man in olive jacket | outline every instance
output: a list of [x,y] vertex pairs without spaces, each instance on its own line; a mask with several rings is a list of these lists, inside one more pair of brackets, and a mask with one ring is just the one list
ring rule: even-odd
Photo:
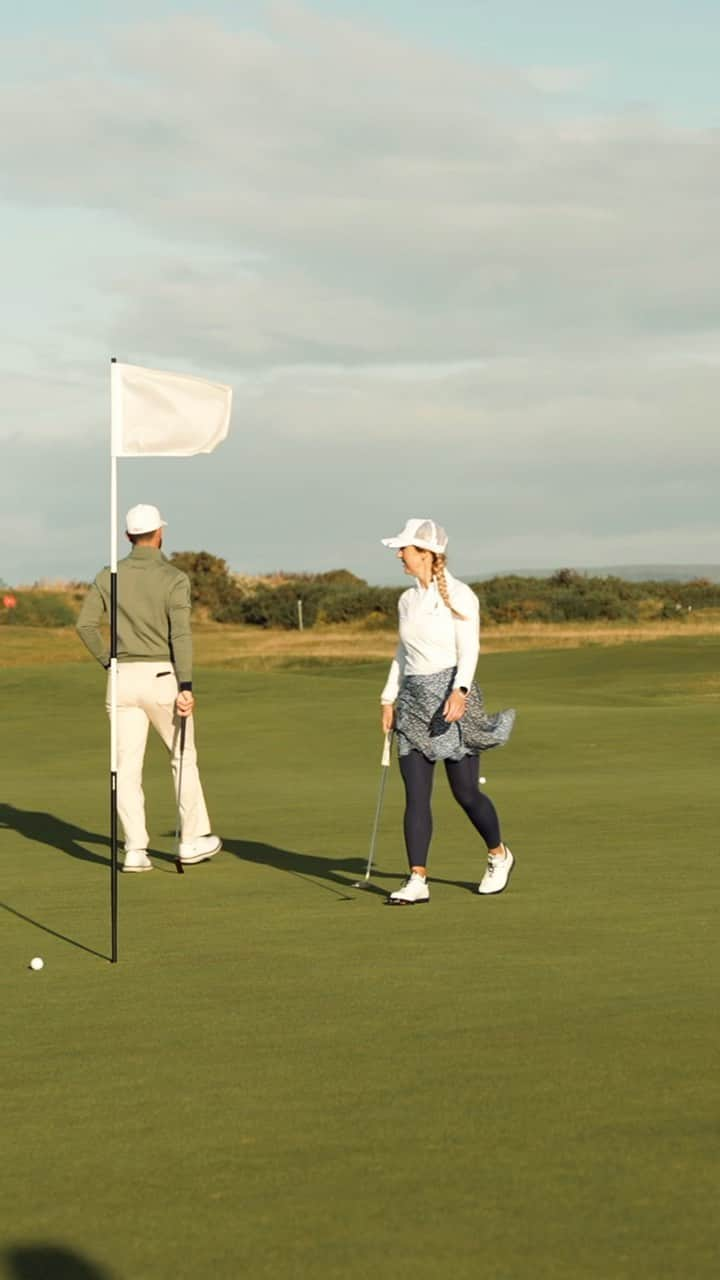
[[[181,838],[179,860],[187,864],[207,860],[221,849],[221,842],[211,831],[197,765],[192,713],[195,703],[192,688],[192,652],[189,578],[162,555],[164,521],[156,507],[142,504],[127,511],[126,534],[133,546],[130,555],[119,562],[117,581],[117,709],[118,769],[117,792],[118,812],[125,838],[124,872],[140,872],[154,869],[147,852],[148,843],[142,775],[149,724],[154,726],[169,751],[176,794],[180,767],[179,734],[180,719],[187,719],[180,801]],[[110,669],[109,648],[99,628],[110,616],[110,570],[106,567],[99,573],[85,598],[76,629],[90,652],[105,669]],[[106,706],[110,711],[110,685],[108,680]]]

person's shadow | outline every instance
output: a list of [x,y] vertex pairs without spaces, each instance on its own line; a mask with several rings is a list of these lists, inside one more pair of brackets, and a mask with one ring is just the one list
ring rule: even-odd
[[[357,857],[341,858],[330,858],[284,849],[263,843],[233,839],[223,839],[223,849],[242,860],[268,866],[310,882],[323,881],[328,882],[317,886],[335,894],[344,900],[348,900],[348,894],[359,881],[365,891],[386,898],[393,887],[392,883],[382,887],[379,881],[396,883],[407,873],[403,867],[391,872],[381,871],[373,865],[369,881],[365,883],[366,860]],[[478,881],[463,881],[444,879],[433,876],[431,882],[459,888],[476,894]]]
[[[110,837],[104,833],[93,832],[44,811],[24,810],[3,802],[0,806],[0,828],[12,829],[26,839],[55,849],[71,857],[109,867]],[[173,856],[156,850],[148,850],[152,857],[165,862],[173,862]],[[96,853],[86,847],[87,844],[98,845],[108,850],[108,854]]]
[[19,1244],[10,1246],[5,1252],[8,1268],[8,1274],[15,1280],[114,1280],[110,1272],[89,1261],[72,1250],[66,1248],[43,1244]]
[[110,841],[108,836],[95,833],[43,811],[23,810],[4,802],[0,807],[0,828],[13,829],[26,839],[55,848],[72,857],[95,863],[107,864],[108,858],[85,847],[82,842],[109,847]]
[[[347,891],[352,889],[355,882],[364,878],[366,862],[358,857],[332,858],[280,848],[269,844],[246,840],[223,838],[223,849],[241,860],[271,867],[309,882],[324,882],[316,886],[344,900],[349,900]],[[366,886],[369,892],[385,896],[386,891],[371,882]],[[373,879],[388,878],[386,874],[372,871]]]

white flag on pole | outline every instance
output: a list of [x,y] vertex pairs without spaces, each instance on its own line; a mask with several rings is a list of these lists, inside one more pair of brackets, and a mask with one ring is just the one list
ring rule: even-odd
[[196,377],[158,371],[114,361],[111,367],[112,401],[112,453],[115,457],[158,456],[182,457],[211,452],[228,434],[232,397],[232,388]]

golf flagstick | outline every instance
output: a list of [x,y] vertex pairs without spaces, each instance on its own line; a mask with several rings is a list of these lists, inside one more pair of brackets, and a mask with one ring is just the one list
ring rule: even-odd
[[391,747],[393,732],[392,730],[385,734],[381,764],[381,777],[372,832],[365,876],[363,880],[355,882],[352,887],[358,889],[368,888],[374,857],[377,838],[383,805],[384,794],[391,761]]
[[[118,500],[117,477],[117,455],[112,438],[111,445],[110,509],[110,686],[110,903],[111,925],[111,963],[117,963],[118,957],[118,835],[117,780],[118,737],[117,726],[117,516]],[[111,433],[117,410],[117,385],[114,373],[115,359],[111,363]]]
[[117,458],[158,457],[189,457],[202,453],[211,453],[228,435],[233,393],[230,387],[201,378],[120,363],[113,357],[110,366],[110,454],[111,468],[110,491],[110,731],[111,963],[118,960],[118,847],[117,774],[118,752],[117,698],[117,616],[118,608],[117,521],[118,513]]
[[180,722],[179,767],[178,773],[175,841],[175,866],[178,874],[185,874],[179,854],[181,817],[180,810],[183,766],[187,721],[187,717],[183,717]]

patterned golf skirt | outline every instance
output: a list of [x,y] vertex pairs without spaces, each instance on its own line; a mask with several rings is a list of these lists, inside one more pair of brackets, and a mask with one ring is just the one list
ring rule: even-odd
[[485,711],[482,691],[473,683],[468,696],[465,713],[461,720],[450,724],[443,718],[442,709],[452,690],[457,669],[452,668],[428,675],[405,676],[402,681],[396,704],[395,729],[400,757],[419,750],[429,761],[448,760],[457,761],[468,755],[475,755],[506,743],[512,731],[516,713],[514,709],[507,709],[489,716]]

